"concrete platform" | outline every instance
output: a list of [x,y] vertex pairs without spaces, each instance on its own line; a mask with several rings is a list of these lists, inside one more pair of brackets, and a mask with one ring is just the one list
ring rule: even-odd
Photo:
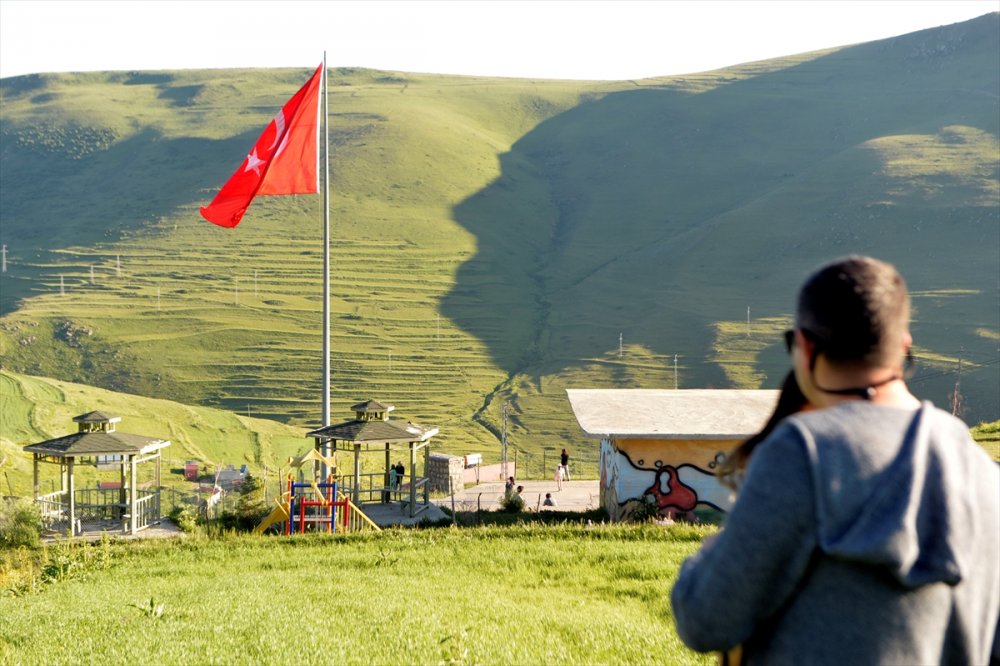
[[424,510],[420,512],[414,517],[409,517],[409,509],[398,502],[384,503],[366,503],[360,507],[366,516],[381,527],[402,526],[410,526],[417,525],[426,520],[434,522],[449,518],[436,504],[432,503]]

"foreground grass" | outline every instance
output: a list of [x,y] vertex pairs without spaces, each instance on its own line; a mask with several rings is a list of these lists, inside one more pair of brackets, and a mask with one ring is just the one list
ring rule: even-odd
[[68,570],[62,578],[36,592],[0,598],[0,662],[7,663],[321,663],[353,664],[444,663],[509,664],[567,663],[606,664],[646,663],[701,664],[711,661],[682,647],[674,630],[667,596],[681,561],[697,549],[706,528],[676,526],[670,530],[648,526],[521,526],[503,528],[402,530],[348,537],[262,538],[236,537],[112,545],[110,556],[91,559],[101,565]]

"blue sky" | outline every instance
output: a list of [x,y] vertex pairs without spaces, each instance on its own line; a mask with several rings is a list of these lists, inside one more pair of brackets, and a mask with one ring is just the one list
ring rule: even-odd
[[0,77],[55,71],[131,70],[200,68],[312,66],[319,62],[325,49],[330,66],[356,66],[405,71],[518,77],[616,80],[704,71],[738,63],[873,40],[966,20],[1000,9],[1000,0],[852,0],[708,1],[656,0],[608,2],[601,0],[521,1],[517,0],[381,1],[252,1],[172,0],[166,1],[0,0]]

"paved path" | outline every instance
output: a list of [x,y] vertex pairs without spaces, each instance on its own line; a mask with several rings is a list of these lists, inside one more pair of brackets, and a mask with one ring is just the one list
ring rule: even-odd
[[[598,508],[599,504],[599,484],[598,480],[573,481],[563,482],[561,491],[553,480],[526,480],[517,482],[525,487],[522,494],[526,501],[526,510],[546,509],[540,505],[546,493],[551,493],[553,498],[557,503],[556,510],[581,512]],[[482,484],[464,490],[455,496],[455,507],[457,511],[496,510],[499,506],[499,501],[504,492],[504,484],[499,482]],[[451,497],[433,501],[442,506],[451,508]]]

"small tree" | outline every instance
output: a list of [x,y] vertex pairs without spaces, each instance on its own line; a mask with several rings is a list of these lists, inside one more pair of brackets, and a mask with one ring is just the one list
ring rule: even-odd
[[237,525],[240,529],[251,530],[265,517],[268,511],[265,501],[264,485],[260,480],[248,473],[239,489],[239,497],[236,507],[236,517]]

